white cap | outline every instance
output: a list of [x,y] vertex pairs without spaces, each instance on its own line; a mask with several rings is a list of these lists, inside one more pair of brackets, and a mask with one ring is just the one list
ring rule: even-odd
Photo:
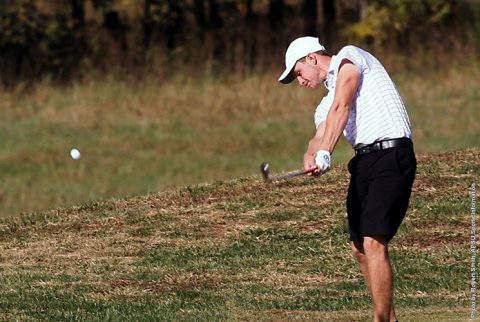
[[320,44],[318,38],[307,36],[298,38],[291,42],[286,52],[285,57],[285,70],[279,78],[278,81],[284,84],[287,84],[293,81],[295,77],[291,72],[295,65],[298,60],[308,55],[308,54],[323,50],[326,48]]

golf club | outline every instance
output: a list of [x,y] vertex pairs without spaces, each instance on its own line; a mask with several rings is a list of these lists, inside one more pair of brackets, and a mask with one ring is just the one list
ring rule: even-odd
[[301,169],[287,173],[286,174],[272,177],[269,177],[269,165],[267,162],[263,162],[260,167],[261,172],[263,177],[266,182],[272,182],[272,183],[291,178],[307,174],[312,172],[317,168],[307,170]]

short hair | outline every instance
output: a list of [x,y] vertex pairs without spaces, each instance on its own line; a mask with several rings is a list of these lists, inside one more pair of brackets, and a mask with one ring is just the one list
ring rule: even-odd
[[[324,50],[320,50],[313,53],[324,56],[332,57],[332,56],[328,51]],[[302,63],[306,61],[306,56],[303,57],[296,61],[298,62],[302,62]]]

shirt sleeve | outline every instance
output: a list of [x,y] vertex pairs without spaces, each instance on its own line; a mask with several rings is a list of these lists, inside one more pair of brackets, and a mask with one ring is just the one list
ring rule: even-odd
[[369,72],[370,68],[368,62],[361,53],[361,49],[354,46],[346,46],[338,52],[338,64],[336,67],[336,72],[337,72],[343,60],[346,59],[352,62],[359,70],[361,74]]

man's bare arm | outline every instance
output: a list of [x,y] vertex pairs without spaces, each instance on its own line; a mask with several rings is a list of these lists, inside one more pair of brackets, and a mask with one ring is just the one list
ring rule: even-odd
[[316,155],[315,154],[319,149],[322,142],[325,130],[325,122],[321,122],[317,128],[315,135],[309,142],[306,154]]
[[325,130],[320,144],[318,144],[318,150],[325,150],[332,153],[343,131],[348,120],[351,104],[358,87],[360,76],[358,68],[348,60],[343,60],[340,66],[336,85],[334,101],[329,111],[325,124]]
[[307,150],[304,156],[304,169],[307,170],[311,169],[315,167],[316,167],[315,160],[314,161],[316,152],[320,149],[323,138],[323,137],[325,130],[325,122],[321,122],[317,128],[316,132],[314,136],[309,142]]

